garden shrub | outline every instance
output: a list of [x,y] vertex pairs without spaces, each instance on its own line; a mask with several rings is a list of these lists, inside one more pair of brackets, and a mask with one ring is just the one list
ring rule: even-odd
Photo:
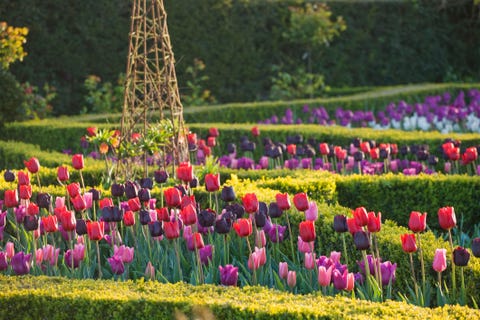
[[390,301],[383,303],[375,303],[359,300],[352,300],[346,297],[324,297],[316,294],[302,295],[295,295],[285,292],[280,292],[260,287],[222,287],[209,285],[195,286],[181,283],[171,284],[163,284],[156,282],[133,281],[123,282],[67,279],[55,277],[10,277],[0,276],[0,296],[5,304],[0,319],[30,319],[34,318],[75,319],[107,318],[112,319],[164,319],[185,316],[189,318],[198,317],[225,319],[307,319],[368,318],[372,317],[401,319],[418,318],[440,319],[451,318],[476,318],[480,316],[478,310],[458,306],[448,306],[433,309],[417,307],[400,302]]
[[0,127],[3,127],[5,123],[18,119],[22,116],[20,112],[21,108],[20,107],[25,100],[25,96],[23,91],[20,85],[12,74],[0,67]]

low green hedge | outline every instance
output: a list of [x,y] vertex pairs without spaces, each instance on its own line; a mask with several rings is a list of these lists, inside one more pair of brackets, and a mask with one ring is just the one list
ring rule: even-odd
[[209,285],[195,286],[182,283],[170,284],[163,284],[156,282],[133,281],[122,282],[91,280],[77,280],[55,277],[6,277],[0,275],[0,297],[2,301],[2,309],[0,319],[123,319],[170,319],[174,318],[233,319],[371,319],[372,317],[386,319],[440,319],[455,318],[472,319],[480,317],[480,311],[465,307],[453,306],[432,309],[418,307],[399,302],[390,301],[383,303],[375,303],[343,297],[324,297],[316,294],[304,295],[295,295],[285,292],[280,292],[260,287],[225,287]]

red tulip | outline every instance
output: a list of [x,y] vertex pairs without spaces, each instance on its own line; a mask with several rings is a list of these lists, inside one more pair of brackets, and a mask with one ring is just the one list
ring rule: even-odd
[[239,236],[242,237],[246,237],[251,235],[252,231],[252,223],[250,219],[246,218],[241,218],[234,222],[233,225],[234,229]]
[[354,218],[347,218],[347,222],[348,230],[353,236],[356,232],[363,231],[363,228],[357,224],[357,220]]
[[187,183],[193,180],[193,168],[190,164],[189,162],[183,162],[178,166],[176,172],[177,174],[177,178],[185,183]]
[[448,149],[447,154],[449,160],[456,161],[460,159],[460,148],[456,147]]
[[309,242],[314,241],[316,237],[315,226],[314,222],[312,221],[306,220],[308,221],[304,221],[300,222],[299,227],[299,234],[303,242]]
[[76,221],[74,212],[65,209],[64,211],[59,212],[60,217],[59,217],[62,227],[66,232],[75,230],[76,226]]
[[87,232],[90,240],[94,241],[98,241],[102,239],[104,235],[104,222],[102,221],[88,221],[87,224]]
[[29,174],[26,172],[22,171],[18,171],[17,176],[19,186],[20,185],[30,185],[30,181]]
[[258,137],[260,135],[260,131],[258,127],[259,126],[254,126],[251,130],[251,132],[254,137]]
[[320,153],[324,156],[325,156],[329,155],[330,151],[329,145],[326,143],[320,143],[319,146]]
[[77,181],[66,186],[68,193],[70,197],[70,198],[74,198],[80,194],[80,185]]
[[219,133],[218,128],[212,127],[213,128],[209,128],[209,134],[207,135],[214,137],[218,137],[219,135]]
[[246,193],[242,199],[243,205],[247,213],[253,213],[257,212],[259,207],[259,203],[255,193]]
[[38,215],[40,210],[39,211],[39,207],[34,203],[32,202],[28,204],[27,209],[26,211],[28,215],[33,216]]
[[158,208],[156,209],[157,219],[159,221],[170,221],[170,217],[169,213],[168,208],[164,207],[160,208]]
[[442,229],[447,230],[451,229],[456,226],[456,219],[455,212],[453,207],[443,207],[438,210],[438,213],[439,223]]
[[289,210],[291,206],[288,193],[277,193],[275,197],[276,198],[276,202],[278,206],[281,210]]
[[196,208],[191,204],[182,209],[180,214],[181,214],[182,221],[183,221],[185,225],[191,225],[196,223],[197,221],[197,215]]
[[214,192],[219,190],[220,186],[220,175],[218,174],[207,173],[205,177],[205,186],[207,191],[210,192]]
[[37,158],[33,157],[28,160],[29,161],[24,161],[24,163],[28,171],[33,174],[38,172],[40,168],[39,160]]
[[293,156],[297,155],[296,154],[296,145],[294,144],[289,144],[287,147],[287,153]]
[[129,210],[127,210],[124,214],[123,219],[123,223],[124,221],[125,226],[133,226],[135,223],[135,215],[133,211]]
[[379,232],[381,229],[381,212],[378,212],[378,214],[379,215],[375,216],[375,212],[369,212],[368,215],[368,222],[367,227],[368,231],[372,233]]
[[187,241],[187,247],[190,251],[194,251],[196,249],[201,249],[205,246],[204,245],[203,239],[201,234],[197,232],[194,233],[186,239]]
[[359,207],[354,210],[353,215],[355,219],[358,226],[367,226],[368,224],[368,217],[367,210],[363,207]]
[[84,159],[82,154],[76,154],[72,156],[72,165],[74,169],[78,170],[82,170],[84,167]]
[[73,198],[71,198],[71,201],[73,205],[75,211],[80,212],[86,209],[86,203],[84,197],[81,195],[79,194]]
[[412,211],[410,215],[409,224],[408,224],[411,231],[415,233],[424,231],[426,228],[426,219],[427,213],[421,214],[420,212]]
[[88,136],[92,137],[95,136],[96,136],[96,135],[98,131],[99,130],[95,127],[89,127],[86,129],[87,131]]
[[176,221],[164,221],[163,223],[163,227],[164,233],[167,239],[175,239],[179,237],[180,235],[179,225],[178,220],[174,220]]
[[335,155],[339,161],[341,161],[345,160],[347,155],[347,151],[341,147],[340,146],[336,146],[335,145],[334,150]]
[[69,180],[69,176],[68,167],[64,166],[59,166],[57,169],[57,177],[59,181],[64,182]]
[[104,198],[100,200],[99,201],[99,205],[100,209],[103,209],[105,207],[112,207],[114,206],[113,201],[111,198]]
[[32,186],[30,185],[20,185],[19,188],[19,193],[20,199],[22,199],[27,200],[31,198],[32,194]]
[[294,204],[298,211],[305,211],[309,208],[309,204],[307,195],[304,193],[298,193],[294,195],[293,200]]
[[4,203],[7,208],[12,208],[18,206],[19,201],[18,196],[17,190],[15,189],[13,190],[5,190],[4,195]]
[[188,133],[187,136],[187,140],[189,145],[196,145],[197,143],[197,137],[196,133]]
[[136,197],[128,200],[128,205],[130,210],[135,212],[140,210],[141,208],[141,206],[140,201],[138,197]]
[[215,137],[211,136],[212,137],[208,137],[207,140],[207,146],[210,147],[215,147],[216,145],[216,141]]
[[404,252],[408,253],[412,253],[417,251],[417,248],[415,234],[402,234],[401,236],[402,248]]
[[360,146],[361,151],[365,153],[366,154],[370,153],[371,149],[370,147],[370,143],[367,141],[365,141],[361,143]]
[[175,207],[179,207],[181,203],[181,195],[180,191],[176,188],[175,187],[171,187],[164,190],[164,195],[167,206],[171,208]]
[[374,160],[375,160],[379,159],[380,155],[380,149],[378,148],[372,148],[370,151],[370,157]]
[[44,229],[44,231],[48,233],[52,232],[56,232],[58,229],[58,221],[56,216],[54,215],[48,215],[50,216],[43,217],[41,218]]

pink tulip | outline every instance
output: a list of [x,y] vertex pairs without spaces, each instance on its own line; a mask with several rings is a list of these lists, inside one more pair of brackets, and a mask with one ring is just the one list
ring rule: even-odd
[[298,250],[303,253],[310,252],[314,251],[313,250],[314,242],[307,242],[303,241],[301,237],[299,235],[298,238]]
[[288,275],[288,263],[286,262],[280,262],[279,265],[279,275],[281,279],[287,279]]
[[134,255],[134,248],[132,247],[126,247],[125,245],[119,246],[114,245],[114,255],[118,257],[125,263],[130,263],[133,261]]
[[326,266],[319,266],[318,269],[318,281],[319,285],[325,287],[329,285],[330,285],[331,282],[332,272],[335,266],[331,265],[327,268],[324,267]]
[[311,270],[315,268],[316,266],[316,257],[315,253],[305,253],[304,265],[306,269]]
[[432,266],[435,271],[439,272],[443,272],[447,267],[446,253],[446,249],[442,248],[443,249],[436,249],[434,257]]
[[155,278],[155,269],[151,262],[149,261],[147,264],[145,271],[145,277],[150,280],[154,280]]
[[295,287],[296,283],[296,272],[294,271],[288,271],[287,280],[287,285],[291,288]]
[[310,201],[309,204],[309,206],[307,210],[305,210],[305,218],[306,220],[315,221],[318,219],[318,209],[317,205],[315,201]]
[[7,259],[9,259],[9,260],[15,255],[15,251],[14,244],[13,242],[7,242],[5,246],[5,250]]

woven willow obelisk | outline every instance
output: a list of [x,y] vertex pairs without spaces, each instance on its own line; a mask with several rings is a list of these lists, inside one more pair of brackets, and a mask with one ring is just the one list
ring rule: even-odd
[[[126,142],[131,141],[133,132],[145,134],[153,122],[166,119],[171,121],[173,128],[173,137],[170,144],[164,150],[170,157],[174,165],[188,158],[183,119],[183,109],[179,93],[175,69],[175,61],[167,25],[167,14],[164,7],[163,0],[134,0],[132,9],[127,68],[126,73],[123,112],[121,122],[121,141]],[[144,158],[144,178],[147,174],[147,154]]]

